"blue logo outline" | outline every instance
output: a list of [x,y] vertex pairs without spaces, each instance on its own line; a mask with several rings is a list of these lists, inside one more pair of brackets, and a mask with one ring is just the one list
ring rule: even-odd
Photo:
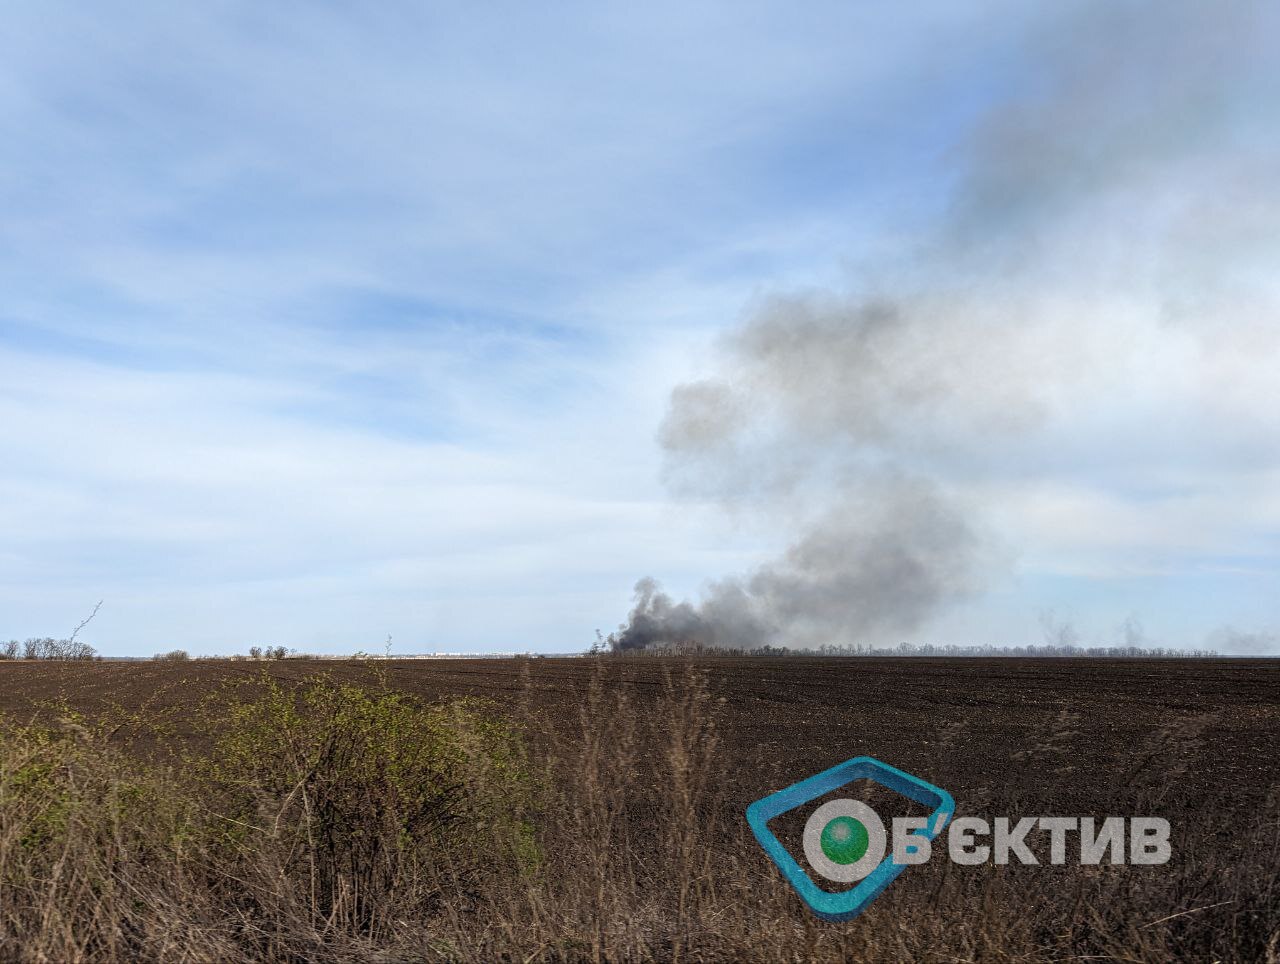
[[875,869],[849,890],[833,893],[819,888],[768,827],[769,821],[782,814],[808,803],[841,786],[863,778],[870,779],[932,810],[925,828],[910,835],[931,841],[937,837],[955,810],[954,800],[947,792],[921,779],[868,756],[856,757],[755,801],[746,808],[747,822],[766,854],[813,912],[827,921],[846,921],[860,914],[908,865],[894,863],[891,843],[885,856]]

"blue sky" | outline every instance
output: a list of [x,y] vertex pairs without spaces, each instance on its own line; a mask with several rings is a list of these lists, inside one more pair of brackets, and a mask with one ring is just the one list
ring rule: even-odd
[[[673,491],[658,433],[673,387],[725,371],[725,340],[774,296],[818,290],[849,301],[885,294],[928,310],[928,341],[981,368],[941,411],[894,412],[893,456],[974,508],[994,549],[970,591],[900,637],[923,642],[1037,642],[1044,610],[1074,620],[1084,641],[1109,643],[1132,614],[1154,642],[1197,647],[1210,637],[1280,650],[1280,329],[1276,218],[1280,211],[1280,26],[1262,4],[1019,4],[965,4],[485,4],[14,3],[0,36],[0,637],[63,634],[102,598],[89,640],[107,653],[234,652],[256,643],[338,652],[378,648],[389,633],[398,651],[576,650],[625,617],[636,578],[653,574],[676,594],[696,596],[708,580],[752,568],[786,548],[798,509],[794,494],[745,509],[708,490]],[[1037,412],[1027,429],[989,438],[985,418],[997,407]],[[1017,389],[982,397],[965,387],[1000,375]],[[824,502],[820,470],[803,498]]]

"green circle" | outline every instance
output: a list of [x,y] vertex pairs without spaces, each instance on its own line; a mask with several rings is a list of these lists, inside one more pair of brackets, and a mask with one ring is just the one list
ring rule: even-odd
[[861,822],[849,816],[838,816],[829,821],[822,830],[820,841],[821,848],[825,856],[834,863],[845,865],[854,863],[863,857],[869,846],[868,832]]

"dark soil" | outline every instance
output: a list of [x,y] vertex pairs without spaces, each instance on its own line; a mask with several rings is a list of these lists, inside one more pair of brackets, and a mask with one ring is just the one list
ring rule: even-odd
[[853,756],[870,755],[936,783],[955,796],[958,813],[981,813],[985,800],[1018,798],[1024,813],[1089,814],[1114,805],[1128,787],[1172,813],[1213,806],[1247,814],[1280,784],[1280,660],[1150,660],[851,658],[611,658],[553,658],[350,661],[293,659],[274,662],[199,660],[183,663],[105,661],[86,663],[0,662],[0,710],[19,717],[48,712],[57,700],[92,716],[111,709],[172,715],[181,732],[183,712],[220,684],[265,673],[287,680],[325,671],[342,680],[378,682],[430,699],[460,695],[482,696],[507,707],[525,699],[549,729],[579,726],[583,695],[594,672],[605,672],[608,688],[625,687],[641,705],[657,696],[667,674],[678,676],[691,666],[706,673],[721,712],[721,750],[735,775],[724,796],[734,808]]

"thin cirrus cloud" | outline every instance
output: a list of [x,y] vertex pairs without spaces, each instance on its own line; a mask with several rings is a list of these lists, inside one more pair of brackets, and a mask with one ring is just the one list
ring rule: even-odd
[[[675,386],[731,375],[721,345],[777,296],[902,302],[952,404],[880,411],[896,466],[967,507],[992,547],[976,590],[911,629],[918,640],[1025,642],[1042,609],[1072,610],[1102,638],[1134,610],[1161,642],[1265,650],[1277,622],[1277,398],[1267,361],[1277,351],[1275,214],[1274,15],[1234,3],[1210,17],[1191,4],[923,4],[907,14],[866,5],[660,4],[614,13],[587,4],[549,10],[517,4],[439,11],[403,3],[344,8],[233,3],[133,6],[129,15],[76,4],[19,5],[0,46],[0,593],[1,635],[55,634],[104,597],[93,640],[104,651],[143,654],[177,645],[214,653],[265,642],[336,652],[369,647],[390,632],[404,650],[575,649],[623,616],[634,579],[651,572],[684,595],[727,573],[752,570],[789,541],[833,483],[831,436],[805,422],[784,449],[801,482],[764,509],[717,491],[676,486],[656,436]],[[848,420],[848,403],[820,408],[820,415]],[[988,355],[963,347],[986,334]]]

